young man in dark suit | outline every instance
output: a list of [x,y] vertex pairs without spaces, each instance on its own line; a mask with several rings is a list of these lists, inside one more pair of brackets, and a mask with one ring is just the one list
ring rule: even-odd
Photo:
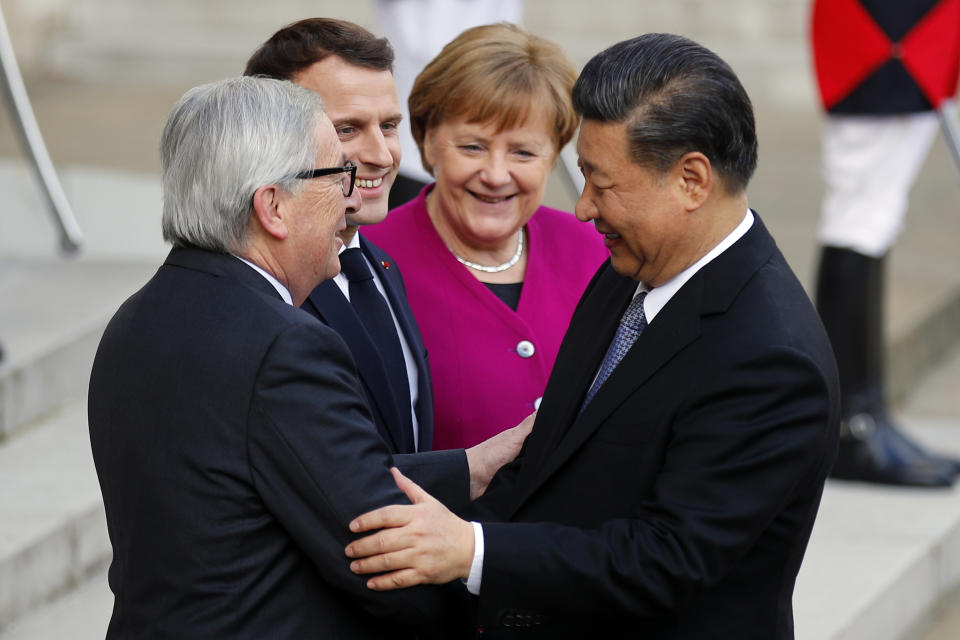
[[563,343],[532,432],[520,457],[497,475],[479,504],[479,523],[460,521],[402,475],[397,480],[416,505],[387,507],[351,522],[353,532],[391,526],[346,548],[357,573],[392,571],[367,582],[375,590],[462,577],[479,597],[477,625],[487,638],[606,638],[784,640],[793,637],[792,591],[837,445],[839,417],[838,379],[831,348],[815,310],[758,216],[748,208],[746,188],[756,164],[757,144],[751,103],[732,70],[713,53],[683,37],[651,33],[618,44],[592,58],[574,88],[574,104],[584,118],[577,147],[586,185],[575,212],[604,235],[610,254],[581,299]]
[[341,274],[320,284],[308,297],[302,307],[337,331],[346,342],[355,359],[377,428],[394,453],[432,450],[433,412],[432,386],[425,347],[407,298],[402,278],[392,258],[357,232],[359,226],[381,222],[387,216],[389,191],[397,175],[401,154],[398,126],[402,117],[392,72],[394,56],[389,43],[352,22],[313,17],[288,25],[274,34],[249,59],[244,73],[294,81],[320,95],[349,161],[357,165],[357,190],[362,196],[362,206],[347,215],[347,228],[339,234],[344,244]]
[[297,307],[320,282],[337,274],[345,213],[360,206],[353,173],[317,94],[288,82],[247,76],[191,89],[177,104],[165,126],[161,142],[163,178],[163,233],[174,247],[154,278],[122,305],[106,329],[93,366],[89,390],[90,437],[114,552],[108,578],[116,598],[107,638],[411,638],[414,631],[448,637],[441,620],[459,600],[433,589],[382,597],[349,572],[341,557],[351,517],[376,506],[407,501],[387,472],[393,463],[404,467],[455,507],[467,503],[469,486],[486,484],[477,474],[491,474],[495,456],[460,450],[394,456],[374,428],[350,352],[334,331]]

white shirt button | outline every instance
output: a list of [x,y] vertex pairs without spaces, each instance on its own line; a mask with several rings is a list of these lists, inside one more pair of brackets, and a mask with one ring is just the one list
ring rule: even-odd
[[535,352],[535,348],[532,342],[526,340],[522,340],[517,344],[516,349],[519,356],[523,358],[529,358],[533,356]]
[[538,411],[542,400],[542,396],[537,398],[534,402],[534,409]]

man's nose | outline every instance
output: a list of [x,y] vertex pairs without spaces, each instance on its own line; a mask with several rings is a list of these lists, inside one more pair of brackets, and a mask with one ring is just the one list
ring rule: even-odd
[[394,159],[386,139],[382,132],[378,127],[377,130],[368,136],[366,143],[360,151],[359,157],[357,159],[360,164],[384,168],[391,167],[394,163]]
[[588,181],[575,206],[575,216],[582,222],[587,222],[599,217],[598,210],[592,198]]

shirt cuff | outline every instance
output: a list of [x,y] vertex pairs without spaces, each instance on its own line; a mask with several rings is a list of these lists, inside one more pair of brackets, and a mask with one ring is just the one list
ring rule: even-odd
[[466,583],[466,587],[468,592],[476,596],[480,596],[480,591],[482,575],[484,554],[484,545],[483,530],[480,522],[471,522],[474,533],[474,554],[469,574]]

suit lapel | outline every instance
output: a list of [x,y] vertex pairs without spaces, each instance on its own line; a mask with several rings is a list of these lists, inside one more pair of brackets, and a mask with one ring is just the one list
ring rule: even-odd
[[518,487],[531,487],[576,416],[587,390],[592,382],[607,348],[615,332],[623,311],[629,303],[637,286],[636,282],[618,275],[607,262],[586,291],[575,312],[563,341],[545,391],[534,429],[524,445],[524,463],[521,468]]
[[681,287],[647,328],[579,417],[579,407],[613,336],[617,323],[635,288],[635,283],[617,276],[607,264],[608,271],[585,296],[567,334],[551,378],[537,422],[544,425],[539,435],[536,426],[530,437],[519,479],[516,500],[507,517],[511,517],[577,450],[603,423],[611,413],[672,358],[700,335],[701,317],[706,314],[723,312],[733,301],[746,282],[776,252],[776,245],[755,213],[755,220],[750,230],[730,248],[704,267]]
[[380,356],[353,308],[332,279],[323,282],[311,293],[306,303],[312,305],[321,319],[344,339],[354,356],[360,377],[367,389],[371,390],[368,395],[373,405],[372,410],[378,412],[392,442],[394,451],[405,452],[413,450],[402,433],[397,433],[397,429],[402,426],[396,403],[390,403],[385,399],[393,399],[392,389]]
[[[620,405],[635,393],[662,367],[678,353],[700,335],[700,291],[686,290],[684,296],[676,295],[646,329],[581,414],[572,418],[572,424],[549,455],[537,475],[534,488],[542,484],[565,463]],[[655,402],[657,398],[650,398],[651,402]]]
[[398,269],[387,254],[366,239],[360,234],[360,247],[371,263],[383,286],[389,301],[414,360],[417,371],[418,397],[415,407],[419,431],[419,451],[428,451],[432,449],[433,426],[433,413],[432,382],[430,378],[423,340],[407,298],[403,281]]
[[[555,436],[536,457],[534,463],[524,468],[526,478],[521,481],[516,503],[511,515],[572,456],[617,408],[677,353],[699,335],[700,320],[699,309],[700,291],[685,289],[684,296],[677,294],[646,329],[584,410],[578,415],[580,404],[590,385],[615,331],[616,324],[602,332],[606,340],[590,339],[591,346],[600,354],[589,358],[590,365],[585,367],[587,375],[578,375],[566,394],[577,401],[567,401],[561,411],[543,416],[553,428],[548,431]],[[629,294],[620,307],[628,305],[636,286],[634,282],[628,289]],[[587,362],[588,354],[583,353],[580,362]],[[617,323],[622,312],[614,314]],[[559,425],[565,425],[565,429],[555,428]]]

